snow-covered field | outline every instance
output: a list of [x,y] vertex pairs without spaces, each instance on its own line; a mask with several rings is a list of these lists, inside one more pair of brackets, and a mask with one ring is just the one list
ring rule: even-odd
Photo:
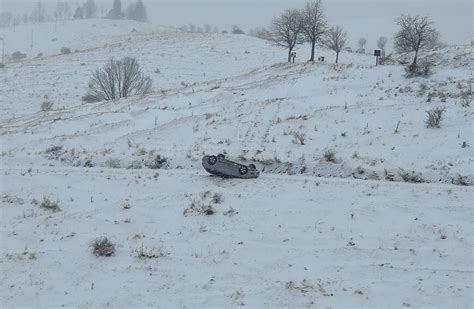
[[[373,56],[342,52],[340,65],[334,66],[334,54],[324,49],[317,53],[326,57],[326,63],[305,63],[309,48],[300,46],[296,64],[285,64],[285,51],[258,39],[237,35],[179,33],[170,28],[158,28],[148,24],[96,20],[64,23],[55,30],[53,24],[4,31],[9,53],[18,50],[28,54],[28,59],[8,63],[0,72],[1,199],[0,293],[4,306],[136,307],[141,306],[178,307],[333,307],[414,307],[465,308],[473,306],[473,160],[472,107],[461,107],[461,94],[473,83],[470,46],[451,47],[438,53],[440,64],[430,78],[405,79],[402,65],[374,66]],[[85,104],[81,101],[91,73],[112,57],[135,56],[154,83],[154,94],[105,103]],[[225,180],[208,176],[200,166],[203,153],[225,153],[228,157],[255,165],[264,172],[257,180]],[[90,247],[94,238],[107,235],[117,247],[112,257],[94,257]],[[440,106],[447,109],[440,128],[426,128],[426,111]],[[60,212],[40,208],[44,196],[59,202]],[[39,108],[46,94],[54,104],[52,112],[42,112]],[[190,212],[192,206],[214,208],[212,216]],[[152,169],[158,155],[167,160],[162,169]],[[72,54],[61,55],[60,47],[70,47]],[[148,253],[149,258],[140,258],[136,252]],[[335,160],[327,160],[327,152],[333,152]]]

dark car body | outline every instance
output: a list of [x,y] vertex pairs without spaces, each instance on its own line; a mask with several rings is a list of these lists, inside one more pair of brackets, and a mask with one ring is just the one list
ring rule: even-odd
[[225,155],[220,154],[216,156],[212,155],[207,155],[202,158],[202,164],[205,170],[209,173],[220,177],[231,178],[239,178],[244,179],[257,178],[260,173],[253,164],[247,165],[240,164],[236,162],[225,159]]

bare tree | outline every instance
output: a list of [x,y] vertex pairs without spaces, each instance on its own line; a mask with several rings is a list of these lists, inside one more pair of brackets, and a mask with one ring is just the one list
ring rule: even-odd
[[96,70],[92,75],[89,85],[89,92],[83,97],[83,101],[88,102],[108,101],[135,95],[143,95],[151,92],[152,86],[152,80],[144,75],[136,59],[128,57],[126,57],[121,60],[116,60],[112,59],[101,69]]
[[148,18],[147,15],[147,10],[145,6],[141,0],[139,0],[135,3],[133,3],[129,4],[125,12],[125,16],[127,19],[139,21],[144,22],[146,22]]
[[379,49],[385,51],[386,45],[388,41],[388,40],[385,36],[381,36],[377,41],[377,45]]
[[34,23],[38,23],[45,22],[47,19],[46,9],[45,8],[41,1],[38,1],[34,7],[30,16],[31,21]]
[[345,46],[347,42],[347,34],[343,29],[341,26],[338,25],[336,26],[331,27],[327,33],[324,43],[326,47],[336,52],[336,63],[338,63],[339,55],[339,54],[343,49]]
[[13,19],[13,15],[11,12],[7,11],[3,12],[0,12],[0,28],[4,28],[9,27],[12,23]]
[[109,12],[106,17],[106,18],[113,19],[121,19],[123,16],[121,0],[114,0],[113,7]]
[[400,26],[400,30],[395,34],[394,41],[394,46],[398,52],[415,52],[415,54],[412,66],[416,66],[418,55],[420,49],[436,47],[439,37],[439,32],[435,29],[433,21],[431,20],[429,16],[421,16],[402,15],[394,21],[395,23]]
[[360,38],[358,42],[359,46],[359,52],[364,53],[365,53],[365,47],[367,43],[367,39],[365,38]]
[[241,28],[236,25],[232,26],[232,28],[231,33],[234,34],[245,34],[245,33]]
[[87,1],[84,5],[84,16],[87,20],[88,19],[96,17],[98,8],[94,0],[87,0]]
[[302,42],[301,32],[302,30],[300,14],[299,10],[290,9],[286,9],[282,14],[274,19],[271,26],[272,40],[278,45],[283,47],[288,48],[288,62],[292,63],[291,62],[291,54],[293,50],[296,45]]
[[256,27],[258,28],[250,29],[248,33],[251,36],[266,40],[271,40],[272,36],[269,30],[264,27]]
[[54,10],[53,14],[55,18],[56,21],[65,19],[65,8],[66,2],[59,0],[58,0],[56,4],[55,10]]
[[135,20],[143,22],[145,22],[148,20],[147,11],[146,7],[145,6],[142,1],[143,0],[138,0],[136,4],[135,11]]
[[320,41],[323,35],[327,29],[327,25],[326,16],[322,4],[322,0],[309,0],[306,4],[301,13],[302,31],[306,41],[310,42],[311,46],[311,55],[309,61],[314,61],[315,53],[315,47],[316,43]]
[[83,9],[81,6],[78,6],[75,10],[75,12],[73,16],[74,19],[82,19],[84,18],[84,14]]

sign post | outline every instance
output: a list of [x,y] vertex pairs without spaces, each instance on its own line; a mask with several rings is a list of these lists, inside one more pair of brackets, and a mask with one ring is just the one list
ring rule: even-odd
[[374,50],[374,55],[376,58],[376,67],[379,63],[379,58],[381,55],[381,50]]
[[5,39],[2,37],[0,37],[0,41],[2,41],[2,62],[0,63],[5,64]]

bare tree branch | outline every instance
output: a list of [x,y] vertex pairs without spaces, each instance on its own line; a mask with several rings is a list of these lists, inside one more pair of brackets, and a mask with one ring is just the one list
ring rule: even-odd
[[380,50],[384,50],[385,52],[386,45],[388,41],[388,40],[385,36],[381,36],[377,41],[377,45]]
[[337,25],[338,26],[331,27],[327,33],[326,37],[324,41],[324,45],[328,48],[336,52],[336,63],[338,63],[339,55],[339,54],[345,46],[347,42],[347,34],[343,29],[341,26]]

